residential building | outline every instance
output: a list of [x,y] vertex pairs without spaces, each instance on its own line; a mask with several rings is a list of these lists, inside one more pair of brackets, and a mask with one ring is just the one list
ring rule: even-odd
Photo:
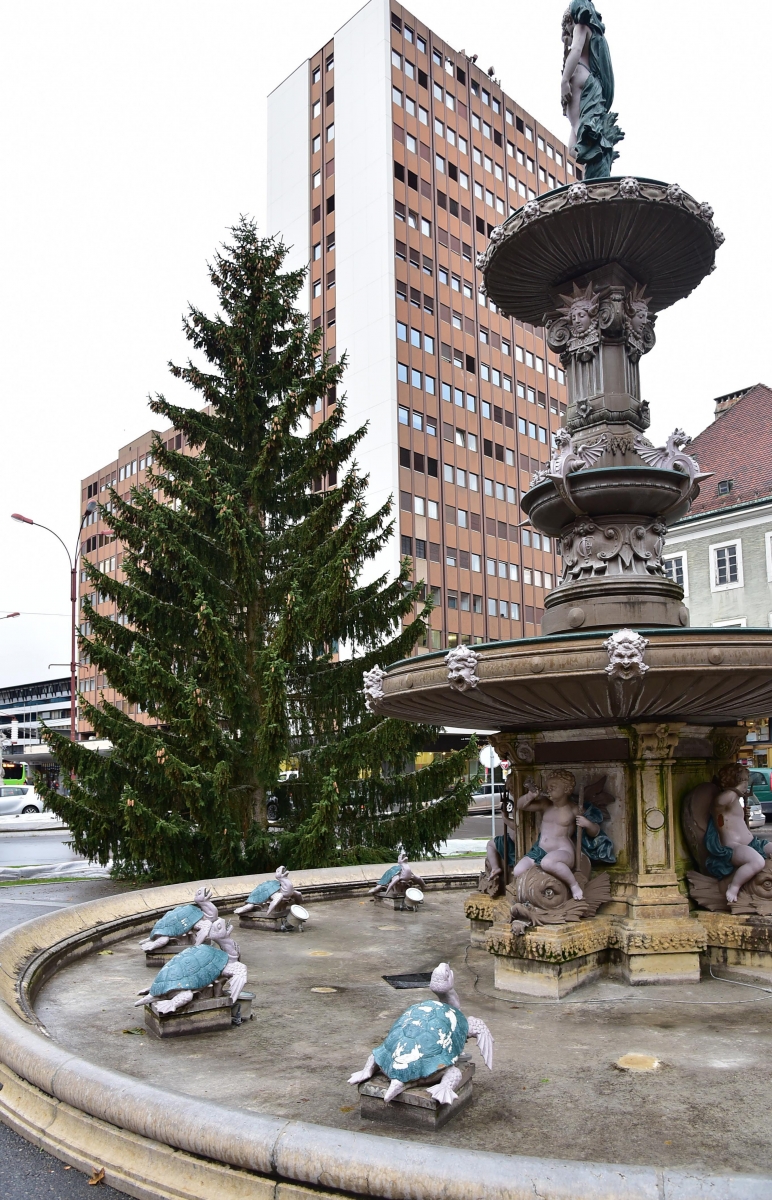
[[[268,107],[268,224],[291,248],[290,267],[309,265],[308,314],[332,360],[345,353],[348,427],[369,426],[356,458],[370,480],[369,501],[374,508],[394,497],[395,535],[374,565],[374,573],[397,572],[402,555],[412,558],[414,580],[423,581],[436,600],[428,649],[538,634],[545,593],[556,584],[560,567],[554,542],[522,524],[519,500],[535,471],[543,467],[566,406],[565,378],[557,358],[548,350],[543,330],[507,318],[482,294],[475,256],[485,248],[492,229],[528,199],[582,177],[563,143],[503,91],[500,84],[399,4],[371,0],[270,95]],[[321,423],[338,398],[329,393],[312,420]]]
[[[715,399],[714,420],[688,447],[704,471],[711,471],[687,517],[671,526],[664,553],[667,574],[683,585],[691,626],[736,627],[772,627],[772,388],[758,384]],[[768,715],[748,717],[748,743],[740,754],[747,762],[772,767]]]
[[715,419],[687,448],[704,470],[714,474],[702,483],[700,495],[686,517],[670,527],[665,550],[667,575],[683,585],[692,626],[772,626],[772,389],[761,383],[715,400]]

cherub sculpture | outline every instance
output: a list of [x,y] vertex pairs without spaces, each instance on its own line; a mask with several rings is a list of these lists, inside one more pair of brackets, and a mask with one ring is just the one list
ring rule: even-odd
[[617,114],[609,111],[614,97],[614,77],[604,25],[591,0],[573,0],[562,18],[562,38],[565,49],[561,82],[561,99],[563,110],[571,125],[569,150],[585,168],[585,179],[609,178],[613,161],[619,157],[613,146],[625,136],[616,123]]
[[[505,838],[507,865],[513,868],[513,876],[516,880],[536,865],[565,884],[574,900],[584,900],[584,890],[573,871],[580,866],[582,853],[591,861],[613,864],[616,860],[612,840],[601,828],[607,814],[590,801],[590,789],[586,789],[577,802],[573,797],[576,786],[575,776],[569,771],[560,769],[550,772],[546,779],[546,792],[542,792],[531,780],[528,785],[528,791],[513,804],[511,800],[505,806],[504,817],[505,833],[489,841],[486,848],[486,860],[489,889],[500,884],[504,872]],[[539,837],[529,851],[515,864],[515,811],[543,812]],[[592,786],[592,791],[601,794],[606,777]],[[580,848],[577,852],[576,837],[577,827],[582,830]]]
[[404,851],[400,851],[398,855],[398,864],[391,867],[382,875],[378,883],[369,893],[372,898],[403,898],[408,887],[417,887],[425,890],[425,883],[423,879],[412,871],[408,864],[408,857]]
[[770,915],[772,891],[772,842],[766,842],[751,834],[744,817],[744,801],[750,786],[748,769],[740,764],[730,764],[720,769],[716,781],[699,785],[688,794],[682,805],[682,820],[687,842],[702,871],[686,873],[692,898],[703,907],[715,911],[725,910],[731,906],[732,911]]

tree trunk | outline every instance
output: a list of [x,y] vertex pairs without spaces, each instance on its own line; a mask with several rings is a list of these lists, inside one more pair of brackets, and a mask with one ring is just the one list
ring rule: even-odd
[[265,830],[268,829],[267,795],[265,787],[258,785],[253,790],[253,820]]

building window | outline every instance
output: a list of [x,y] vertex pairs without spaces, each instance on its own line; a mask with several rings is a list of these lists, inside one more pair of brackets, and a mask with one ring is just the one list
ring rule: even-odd
[[335,132],[334,123],[328,126],[326,130],[326,140],[328,143],[334,140]]
[[718,495],[727,495],[732,491],[733,485],[733,479],[727,479],[718,482],[717,487],[717,491]]
[[739,618],[735,618],[717,621],[712,623],[712,627],[731,628],[745,628],[747,625],[747,620],[744,616]]
[[663,558],[665,574],[667,578],[675,582],[684,589],[684,597],[688,596],[688,582],[687,559],[686,554],[681,554],[677,555],[669,556]]
[[742,544],[739,539],[722,545],[713,545],[709,547],[711,563],[711,591],[730,589],[743,586],[742,551]]

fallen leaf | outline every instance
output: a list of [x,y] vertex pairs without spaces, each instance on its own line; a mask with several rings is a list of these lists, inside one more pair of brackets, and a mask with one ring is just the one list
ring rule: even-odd
[[129,1035],[135,1035],[146,1036],[146,1030],[141,1027],[134,1027],[121,1030],[123,1033]]
[[111,950],[104,950],[97,952],[99,956],[112,955],[114,952]]
[[348,1113],[354,1111],[356,1106],[342,1106],[339,1110],[343,1113]]
[[69,1166],[65,1166],[63,1170],[68,1171],[72,1169],[71,1166],[67,1165]]
[[87,1181],[90,1186],[97,1185],[103,1181],[105,1177],[105,1171],[103,1167],[98,1168],[94,1168],[94,1172],[91,1178]]

